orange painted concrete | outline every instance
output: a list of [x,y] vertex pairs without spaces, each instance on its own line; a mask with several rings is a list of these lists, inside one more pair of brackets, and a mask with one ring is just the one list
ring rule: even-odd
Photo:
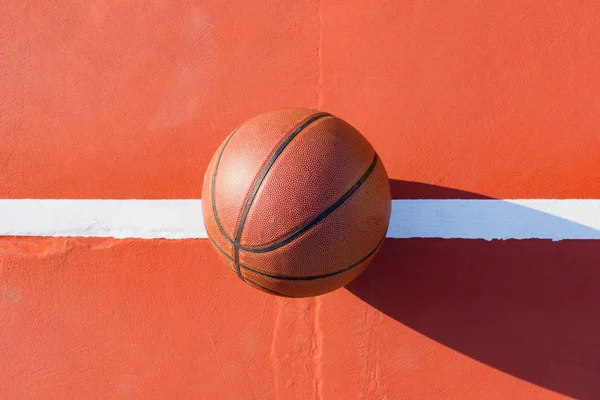
[[[0,240],[2,288],[0,299],[0,393],[7,398],[199,398],[214,399],[367,398],[538,398],[559,397],[547,388],[581,398],[597,389],[598,337],[600,326],[588,307],[600,300],[597,289],[600,277],[597,267],[584,261],[600,252],[590,244],[538,242],[526,256],[522,250],[530,248],[526,242],[507,242],[392,240],[386,243],[378,263],[350,287],[315,299],[293,300],[278,298],[253,290],[223,268],[206,240],[164,241],[29,238]],[[563,249],[579,255],[573,260],[552,261]],[[575,270],[567,282],[559,282],[561,272],[568,267]],[[442,258],[454,260],[441,265]],[[575,305],[579,313],[569,314]],[[489,263],[490,254],[498,261]],[[529,291],[536,286],[536,297]]]
[[[600,190],[599,148],[600,94],[600,5],[595,1],[379,2],[339,1],[193,1],[137,3],[111,0],[80,3],[10,0],[0,5],[0,172],[0,198],[199,198],[205,167],[220,141],[240,122],[260,112],[281,107],[320,107],[349,121],[369,138],[387,166],[394,198],[599,198]],[[334,399],[599,397],[598,304],[600,245],[596,242],[388,240],[371,268],[348,288],[311,300],[277,299],[247,287],[220,265],[207,241],[162,241],[20,238],[0,239],[0,398],[199,398],[210,399],[279,398]]]
[[73,5],[37,0],[7,1],[0,12],[0,86],[5,90],[0,98],[0,150],[0,198],[199,198],[203,173],[216,146],[238,124],[257,113],[281,107],[321,107],[351,122],[373,142],[392,178],[429,183],[502,198],[600,197],[599,170],[600,78],[596,68],[600,63],[600,5],[595,1],[564,2],[560,1],[413,2],[313,1],[190,1],[142,3],[123,1],[100,1]]

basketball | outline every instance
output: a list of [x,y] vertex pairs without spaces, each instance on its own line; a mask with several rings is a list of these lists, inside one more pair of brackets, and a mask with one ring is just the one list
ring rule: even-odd
[[344,286],[363,272],[378,252],[387,232],[391,210],[391,196],[387,174],[381,160],[367,139],[348,123],[328,113],[306,109],[288,109],[263,113],[243,123],[230,134],[219,147],[210,162],[204,177],[202,200],[203,218],[208,236],[224,264],[242,280],[256,288],[275,295],[291,297],[305,297],[321,295]]

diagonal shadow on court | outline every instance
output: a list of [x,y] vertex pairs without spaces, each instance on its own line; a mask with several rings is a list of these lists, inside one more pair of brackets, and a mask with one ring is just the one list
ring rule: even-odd
[[[522,240],[430,239],[386,239],[382,249],[369,269],[347,287],[356,296],[396,320],[444,345],[497,369],[563,394],[582,399],[600,397],[600,279],[600,240],[569,240],[557,241],[533,239]],[[487,199],[481,195],[432,185],[392,180],[393,198],[464,199]],[[526,209],[517,211],[526,220],[550,225],[586,235],[597,236],[590,228],[537,211]]]

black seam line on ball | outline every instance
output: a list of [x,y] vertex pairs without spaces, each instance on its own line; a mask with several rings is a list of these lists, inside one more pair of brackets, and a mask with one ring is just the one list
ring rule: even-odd
[[250,253],[264,253],[272,251],[289,243],[313,227],[332,213],[354,194],[364,183],[373,172],[378,162],[378,155],[375,153],[372,163],[367,170],[355,184],[334,203],[303,227],[299,229],[287,237],[269,246],[261,248],[250,248],[239,245],[239,249]]
[[[307,276],[302,277],[298,276],[291,276],[271,274],[250,267],[244,264],[240,264],[241,267],[254,273],[274,279],[285,280],[308,281],[322,279],[337,275],[346,272],[359,265],[376,252],[383,242],[386,235],[383,236],[373,250],[371,250],[368,254],[358,261],[346,267],[327,274]],[[217,248],[220,251],[231,260],[233,260],[214,240],[209,234],[208,237]]]
[[[242,125],[241,125],[233,131],[224,143],[218,156],[215,162],[215,164],[211,184],[211,200],[213,211],[213,215],[218,228],[221,233],[225,239],[231,243],[235,242],[227,235],[222,226],[219,220],[217,211],[216,207],[215,194],[216,177],[219,164],[226,147],[229,142]],[[243,281],[245,280],[238,266],[238,261],[239,255],[234,246],[234,253],[235,257],[234,261],[236,266],[236,272],[239,278]]]
[[[229,136],[223,146],[215,162],[211,185],[211,199],[213,211],[213,215],[218,228],[225,239],[229,242],[234,245],[234,256],[233,260],[236,265],[236,270],[239,278],[243,280],[245,279],[241,274],[239,267],[239,251],[236,250],[239,248],[239,242],[232,239],[227,235],[219,220],[215,200],[215,189],[216,177],[220,161],[227,145],[237,131],[243,125],[239,125]],[[295,136],[310,123],[319,118],[332,115],[326,113],[317,113],[303,123],[290,134]],[[293,139],[288,137],[286,141]]]
[[272,290],[266,287],[261,285],[254,281],[247,278],[246,277],[246,281],[272,294],[277,295],[283,297],[292,298],[295,296],[289,296]]
[[219,220],[216,206],[215,197],[215,186],[218,167],[223,154],[226,147],[229,142],[237,131],[240,129],[241,125],[233,131],[226,140],[215,162],[214,168],[211,181],[211,199],[213,214],[217,226],[219,230],[225,239],[231,243],[233,243],[233,241],[225,232]]
[[[251,283],[273,294],[278,295],[284,297],[292,297],[294,296],[289,296],[272,290],[246,277],[245,277],[244,281],[247,282]],[[233,261],[235,260],[223,249],[222,249],[210,235],[207,236],[218,250],[219,251],[230,260]],[[234,273],[236,273],[236,271],[226,265],[226,269],[227,268]]]
[[234,261],[236,268],[239,277],[243,279],[240,269],[239,258],[240,242],[244,225],[248,215],[250,208],[263,181],[277,159],[285,149],[299,133],[315,121],[321,118],[332,115],[327,113],[317,113],[312,116],[302,123],[291,132],[285,140],[281,143],[267,163],[263,168],[260,174],[255,182],[246,202],[240,219],[236,236],[233,243],[234,247]]
[[242,267],[251,271],[257,274],[276,279],[283,280],[308,281],[322,279],[337,275],[348,271],[354,268],[359,265],[367,259],[376,252],[383,242],[385,238],[385,234],[380,240],[374,249],[370,251],[367,255],[358,261],[346,267],[327,274],[307,276],[302,277],[296,276],[287,276],[277,275],[271,274],[257,270],[242,264]]

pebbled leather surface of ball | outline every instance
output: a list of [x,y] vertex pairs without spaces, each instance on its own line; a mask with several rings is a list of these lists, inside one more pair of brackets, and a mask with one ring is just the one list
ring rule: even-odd
[[328,113],[307,109],[285,109],[260,114],[243,123],[230,134],[216,151],[205,173],[202,196],[203,217],[210,240],[226,266],[248,284],[271,294],[292,297],[305,297],[321,295],[344,286],[363,272],[378,252],[387,231],[391,210],[391,198],[388,178],[383,164],[366,138],[348,123]]

